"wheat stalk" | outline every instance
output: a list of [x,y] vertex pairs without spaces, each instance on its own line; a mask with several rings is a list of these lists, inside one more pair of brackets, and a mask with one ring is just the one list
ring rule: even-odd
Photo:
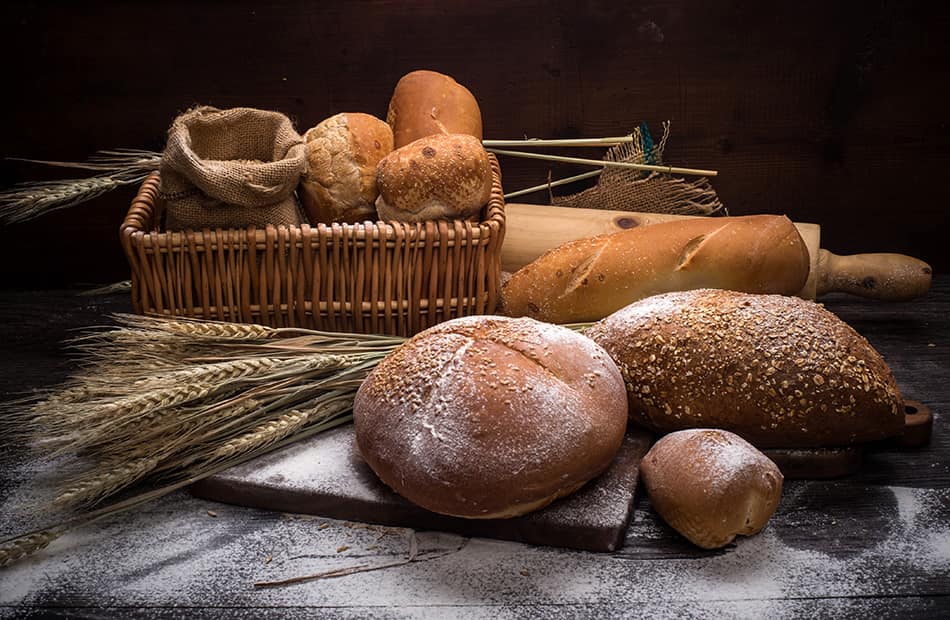
[[40,182],[0,192],[0,222],[5,224],[23,222],[49,212],[74,206],[93,199],[124,184],[108,176],[98,176],[80,180]]
[[155,469],[161,459],[157,455],[133,460],[100,473],[96,473],[80,480],[58,495],[54,501],[56,505],[63,507],[94,503],[98,500],[126,487],[136,482]]
[[220,446],[211,453],[209,460],[213,461],[225,459],[270,445],[285,438],[311,422],[318,419],[322,421],[350,408],[352,404],[341,400],[328,402],[323,402],[308,410],[299,410],[295,409],[253,429],[249,432]]
[[[230,466],[351,420],[350,410],[357,387],[377,362],[406,339],[396,337],[337,333],[312,330],[119,315],[117,326],[98,329],[74,339],[70,345],[81,354],[80,369],[60,391],[39,396],[30,406],[12,410],[9,405],[0,406],[12,428],[24,432],[35,447],[66,459],[56,495],[47,506],[37,507],[37,514],[52,514],[51,509],[77,510],[52,527],[0,542],[0,550],[9,561],[26,556],[69,527],[96,520],[154,499]],[[133,494],[118,502],[110,500],[123,489]]]
[[204,321],[180,318],[172,319],[126,314],[120,314],[116,317],[129,327],[160,331],[182,336],[231,340],[236,339],[266,339],[275,338],[279,333],[278,329],[262,325]]
[[257,381],[275,380],[291,374],[306,374],[345,366],[353,360],[345,356],[320,354],[297,358],[264,358],[211,364],[205,367],[174,372],[162,377],[141,379],[131,384],[145,390],[139,394],[103,403],[91,403],[93,408],[75,417],[74,422],[82,424],[94,421],[98,424],[114,424],[121,418],[136,419],[156,411],[206,398],[211,395],[233,389],[233,383],[252,378]]
[[54,529],[50,529],[16,538],[7,541],[0,545],[0,567],[6,566],[16,561],[43,549],[62,535],[63,531]]
[[117,149],[98,153],[91,158],[89,162],[65,162],[15,158],[11,159],[53,166],[96,171],[101,173],[90,178],[34,182],[20,184],[11,189],[0,192],[0,223],[6,224],[26,221],[56,210],[72,207],[94,199],[116,188],[142,182],[149,174],[159,168],[162,155],[149,151],[130,149]]

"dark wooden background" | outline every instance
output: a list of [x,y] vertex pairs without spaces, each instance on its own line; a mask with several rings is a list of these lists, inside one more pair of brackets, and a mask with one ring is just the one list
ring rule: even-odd
[[[645,120],[657,134],[662,120],[673,121],[666,159],[670,164],[719,169],[714,185],[732,214],[778,213],[823,225],[823,245],[836,252],[897,251],[928,260],[939,274],[950,267],[943,243],[948,221],[944,182],[950,168],[950,131],[947,126],[950,11],[945,3],[872,1],[852,2],[705,2],[690,0],[568,2],[311,1],[6,3],[0,9],[0,54],[5,64],[0,156],[81,161],[100,148],[133,147],[162,150],[165,130],[175,115],[195,104],[266,107],[289,114],[301,132],[333,113],[359,110],[383,116],[395,81],[410,69],[429,68],[451,74],[474,91],[482,107],[486,137],[591,137],[626,133]],[[80,208],[0,230],[0,287],[35,288],[110,282],[129,277],[116,232],[133,192],[121,190]],[[544,163],[504,160],[505,189],[509,191],[545,181],[548,169]],[[63,175],[25,163],[0,162],[0,186]],[[555,167],[555,176],[575,170]]]

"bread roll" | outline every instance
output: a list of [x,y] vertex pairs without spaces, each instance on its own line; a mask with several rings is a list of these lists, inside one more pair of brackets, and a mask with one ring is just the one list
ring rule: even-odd
[[551,250],[516,272],[503,288],[501,298],[503,313],[512,316],[526,316],[554,323],[595,321],[637,300],[660,293],[701,288],[723,288],[755,293],[793,294],[800,291],[808,277],[809,259],[807,247],[793,224],[785,216],[755,215],[757,216],[702,218],[657,224],[570,242]]
[[488,154],[476,138],[460,134],[428,136],[393,151],[380,162],[377,169],[377,184],[380,195],[376,202],[377,211],[382,220],[404,221],[413,222],[436,219],[459,219],[476,218],[481,210],[488,202],[491,194],[492,176]]
[[432,71],[418,70],[407,74],[400,79],[395,88],[388,109],[387,120],[393,131],[395,148],[399,148],[428,135],[457,133],[470,135],[482,141],[482,122],[480,109],[475,98],[469,90],[455,81],[452,77]]
[[572,492],[607,468],[621,445],[626,425],[626,399],[620,374],[608,355],[590,340],[570,330],[526,319],[486,316],[454,319],[419,333],[380,362],[359,388],[354,405],[355,436],[362,456],[383,482],[412,502],[431,511],[466,518],[504,518],[525,514]]
[[904,418],[902,399],[889,367],[865,339],[821,305],[798,298],[707,289],[659,295],[630,305],[590,327],[585,333],[608,351],[623,373],[629,399],[631,419],[638,424],[664,432],[697,427],[715,427],[732,431],[759,447],[805,447],[842,446],[881,439],[902,433]]
[[340,222],[353,223],[377,220],[375,202],[378,195],[376,184],[376,167],[380,160],[393,150],[392,132],[388,124],[368,114],[358,113],[341,113],[324,120],[304,134],[309,171],[301,179],[300,196],[311,224]]
[[726,431],[709,429],[695,429],[676,432],[661,438],[645,456],[640,466],[641,475],[653,508],[672,527],[696,545],[708,549],[724,547],[738,535],[751,535],[759,532],[778,507],[784,478],[775,463],[737,435]]

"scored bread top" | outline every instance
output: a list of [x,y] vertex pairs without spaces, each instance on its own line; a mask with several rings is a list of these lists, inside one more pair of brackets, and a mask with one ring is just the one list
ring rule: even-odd
[[794,294],[801,290],[808,277],[809,257],[807,248],[793,223],[784,216],[757,215],[736,217],[695,218],[649,225],[600,236],[575,240],[550,250],[512,275],[502,288],[503,313],[513,316],[526,316],[557,323],[577,322],[598,320],[634,301],[665,292],[703,288],[721,288],[756,293]]
[[588,339],[568,329],[525,319],[497,317],[469,317],[440,324],[415,336],[380,363],[360,386],[353,408],[358,446],[366,461],[385,483],[412,501],[434,512],[474,518],[509,516],[540,506],[574,489],[605,469],[619,448],[626,425],[626,399],[619,371],[604,351]]

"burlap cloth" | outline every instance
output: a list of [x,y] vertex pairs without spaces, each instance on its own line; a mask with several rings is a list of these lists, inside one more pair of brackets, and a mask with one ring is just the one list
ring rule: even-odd
[[[707,178],[687,179],[675,177],[665,173],[643,172],[627,168],[606,167],[595,186],[572,195],[555,196],[549,192],[551,204],[570,207],[691,215],[709,215],[724,208],[717,195]],[[663,165],[662,156],[670,131],[670,122],[663,123],[663,134],[659,142],[655,143],[645,123],[632,132],[633,141],[609,149],[604,158],[608,161],[627,162],[656,165]]]
[[287,117],[281,113],[250,108],[219,109],[203,105],[176,117],[170,128],[160,167],[161,177],[161,195],[165,203],[165,229],[170,230],[213,228],[243,228],[248,226],[295,225],[302,221],[294,192],[307,165],[304,141]]

